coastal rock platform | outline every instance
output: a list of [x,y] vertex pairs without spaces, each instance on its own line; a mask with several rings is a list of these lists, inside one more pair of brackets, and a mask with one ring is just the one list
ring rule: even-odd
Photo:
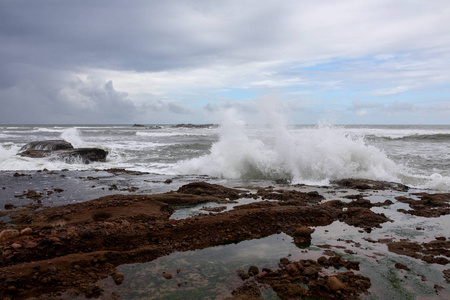
[[[98,296],[105,293],[106,286],[101,286],[100,281],[109,278],[119,287],[128,278],[118,270],[121,265],[149,262],[171,254],[228,245],[283,233],[297,241],[306,258],[297,260],[280,257],[279,268],[275,270],[262,266],[243,271],[235,270],[242,282],[228,291],[231,298],[250,299],[257,297],[268,287],[282,299],[303,298],[332,299],[358,299],[371,292],[371,276],[366,272],[360,275],[360,258],[345,256],[355,252],[369,253],[356,241],[330,237],[333,242],[322,244],[318,236],[336,228],[354,228],[371,245],[388,245],[389,250],[397,255],[422,259],[426,263],[442,267],[441,280],[448,280],[449,238],[441,236],[423,243],[402,241],[395,238],[372,238],[375,231],[395,222],[392,215],[387,215],[380,210],[396,204],[392,201],[369,201],[370,193],[377,195],[376,191],[366,187],[363,192],[325,187],[320,188],[308,187],[303,190],[294,186],[285,185],[262,187],[229,187],[201,181],[181,185],[178,189],[158,194],[141,194],[131,193],[113,194],[82,202],[51,207],[24,206],[0,212],[0,283],[0,298],[5,299],[25,299],[31,297],[61,297],[65,293],[88,297]],[[213,206],[217,204],[228,208],[217,213],[210,212],[174,219],[176,211],[200,205]],[[439,199],[439,209],[449,208],[450,194],[442,193],[430,199]],[[441,284],[435,287],[437,295],[445,295],[446,287]],[[169,281],[177,275],[165,272],[160,276]],[[417,201],[429,199],[423,191]],[[446,216],[448,210],[440,210],[439,216]],[[421,210],[436,209],[423,205]],[[398,196],[399,191],[392,189],[393,196]],[[398,214],[412,216],[399,209]],[[345,244],[355,245],[348,250]],[[129,176],[147,176],[143,173]],[[336,253],[340,249],[345,249],[344,253]],[[178,283],[179,288],[183,288],[184,283]],[[374,181],[369,186],[378,186]],[[243,198],[248,202],[240,203]],[[325,249],[322,255],[319,249]]]

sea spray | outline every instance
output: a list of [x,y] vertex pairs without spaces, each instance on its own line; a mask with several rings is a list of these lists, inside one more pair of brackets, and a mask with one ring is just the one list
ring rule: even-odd
[[60,137],[73,145],[74,148],[76,148],[87,147],[81,138],[79,130],[76,128],[67,128],[69,129],[65,129],[61,134]]
[[236,110],[230,109],[224,113],[223,121],[220,128],[220,137],[218,142],[212,145],[210,153],[180,164],[178,170],[185,173],[195,173],[234,179],[282,179],[295,183],[326,184],[331,180],[345,178],[365,178],[378,180],[401,181],[398,177],[401,167],[388,158],[384,152],[373,146],[366,145],[363,138],[346,135],[340,128],[327,125],[321,125],[311,128],[303,128],[299,129],[288,127],[279,111],[271,108],[266,116],[270,126],[264,126],[265,130],[259,130],[259,135],[249,137],[246,133],[247,126],[238,116]]

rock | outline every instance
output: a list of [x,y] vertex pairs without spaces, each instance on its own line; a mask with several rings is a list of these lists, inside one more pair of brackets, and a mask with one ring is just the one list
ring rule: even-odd
[[284,266],[288,265],[290,262],[288,258],[280,258],[280,264]]
[[255,266],[250,266],[248,270],[248,273],[253,273],[251,274],[255,275],[259,274],[259,268]]
[[22,248],[22,245],[18,243],[15,243],[11,244],[11,247],[15,249],[19,249]]
[[350,270],[354,269],[352,270],[358,270],[360,269],[359,266],[360,263],[356,261],[347,261],[344,266],[346,269]]
[[175,128],[214,128],[219,126],[216,124],[192,124],[188,123],[190,124],[179,124],[172,126]]
[[233,299],[259,299],[259,298],[262,294],[259,288],[255,282],[253,281],[248,281],[231,292],[234,297]]
[[39,141],[31,142],[23,146],[19,151],[21,152],[29,150],[40,150],[51,151],[56,150],[73,149],[73,148],[72,144],[66,141],[62,140],[48,140],[46,141]]
[[1,241],[17,237],[20,235],[19,231],[14,229],[6,229],[0,232],[0,241]]
[[286,266],[285,268],[289,275],[294,276],[296,276],[300,274],[300,272],[296,264],[292,263],[291,263],[287,265]]
[[322,256],[318,258],[317,261],[320,265],[327,266],[331,265],[330,264],[328,260],[325,256]]
[[340,290],[346,290],[347,288],[347,286],[343,283],[336,277],[334,276],[332,276],[327,279],[327,284],[330,288],[332,291],[336,292]]
[[312,267],[307,267],[303,270],[302,275],[309,277],[316,277],[318,274],[318,270],[316,268]]
[[236,271],[238,275],[241,279],[241,280],[245,280],[250,278],[249,274],[247,273],[243,270],[238,270]]
[[172,274],[163,272],[162,275],[165,279],[172,279],[173,277],[173,275]]
[[302,226],[294,231],[293,235],[295,244],[299,244],[306,247],[310,245],[311,243],[311,235],[314,231],[315,230],[305,226]]
[[163,182],[166,184],[168,184],[172,183],[172,179],[167,179]]
[[107,151],[97,148],[75,148],[69,143],[65,141],[53,140],[48,141],[40,141],[27,144],[20,149],[19,155],[24,157],[37,158],[51,157],[56,159],[63,160],[68,163],[76,163],[81,162],[86,164],[97,161],[104,162],[108,153]]
[[114,273],[112,276],[112,278],[114,281],[116,285],[118,285],[122,284],[122,283],[124,279],[124,275],[120,273]]
[[395,264],[395,268],[400,269],[406,270],[409,271],[409,268],[403,264],[398,262],[396,263]]
[[295,230],[294,235],[294,237],[300,237],[311,238],[311,235],[314,231],[315,230],[308,227],[304,226],[301,227]]
[[31,228],[27,227],[28,228],[25,228],[20,231],[20,235],[31,235],[33,231]]
[[15,206],[13,204],[7,203],[4,205],[5,210],[10,210],[14,208]]
[[38,244],[36,242],[32,241],[28,241],[25,246],[25,248],[30,249],[35,248]]
[[371,189],[376,190],[393,190],[406,192],[409,188],[405,185],[399,183],[382,181],[377,181],[366,179],[361,179],[347,178],[349,179],[334,180],[329,183],[347,188],[363,190]]

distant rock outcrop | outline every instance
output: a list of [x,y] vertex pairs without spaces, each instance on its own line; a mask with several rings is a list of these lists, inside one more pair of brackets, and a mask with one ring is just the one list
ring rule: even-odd
[[97,161],[104,162],[108,153],[107,151],[97,148],[74,148],[71,143],[63,140],[49,140],[45,141],[38,141],[29,143],[23,146],[18,154],[21,156],[35,158],[40,158],[47,157],[62,160],[68,163],[79,163],[81,162],[86,164]]
[[217,124],[192,124],[188,123],[190,124],[178,124],[173,126],[173,127],[178,128],[214,128],[220,126]]

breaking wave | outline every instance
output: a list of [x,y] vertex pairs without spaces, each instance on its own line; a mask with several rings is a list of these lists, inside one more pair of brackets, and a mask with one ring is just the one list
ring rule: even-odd
[[271,124],[264,130],[258,130],[263,135],[250,137],[246,133],[246,127],[244,122],[238,118],[235,110],[231,109],[226,112],[220,130],[220,140],[212,146],[209,154],[183,163],[179,168],[186,173],[206,174],[225,178],[246,179],[284,179],[294,183],[308,183],[325,184],[332,180],[342,178],[366,178],[378,180],[400,181],[399,177],[402,167],[387,157],[385,153],[373,146],[366,145],[363,138],[347,135],[343,129],[327,125],[319,125],[313,128],[305,128],[297,130],[288,127],[284,122],[282,116],[276,113],[271,113]]

